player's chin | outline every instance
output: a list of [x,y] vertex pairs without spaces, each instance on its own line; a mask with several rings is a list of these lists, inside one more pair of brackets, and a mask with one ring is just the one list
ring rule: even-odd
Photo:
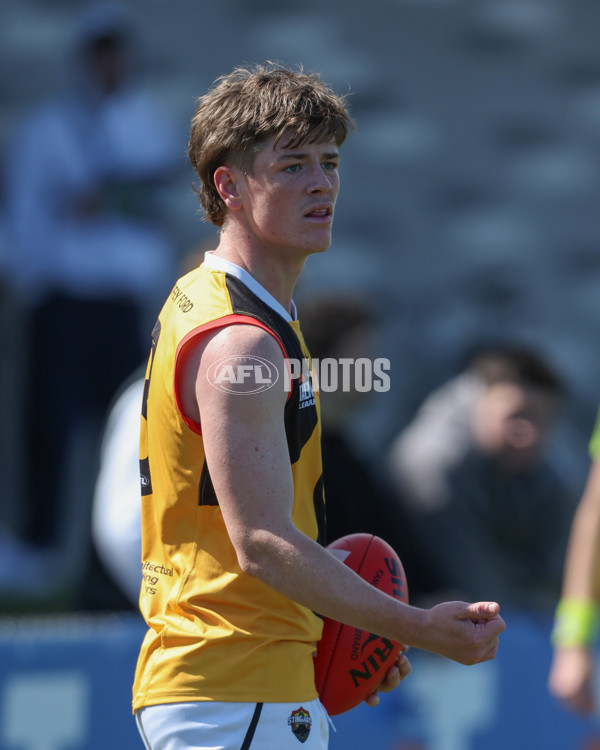
[[310,250],[310,254],[320,254],[326,252],[329,248],[331,244],[331,239],[330,237],[327,239],[323,239],[323,240],[311,243]]
[[320,228],[316,226],[308,239],[308,244],[310,252],[314,254],[322,253],[328,250],[332,241],[331,225]]

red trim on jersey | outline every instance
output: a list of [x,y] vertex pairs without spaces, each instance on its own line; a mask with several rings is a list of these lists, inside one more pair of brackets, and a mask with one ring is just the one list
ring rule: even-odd
[[[189,332],[181,341],[176,350],[173,387],[176,401],[179,412],[184,421],[191,430],[200,435],[202,434],[200,423],[188,418],[183,411],[179,390],[177,386],[179,372],[186,359],[186,353],[192,350],[186,346],[192,341],[196,340],[209,332],[235,324],[244,324],[253,325],[264,330],[272,336],[278,343],[284,356],[284,360],[288,369],[288,373],[291,383],[291,370],[287,358],[287,353],[281,339],[266,324],[251,316],[232,313],[202,325]],[[291,396],[291,388],[287,395],[286,401]]]

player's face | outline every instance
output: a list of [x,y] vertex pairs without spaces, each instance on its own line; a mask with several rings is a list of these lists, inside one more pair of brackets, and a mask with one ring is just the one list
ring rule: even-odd
[[277,251],[309,254],[326,250],[330,245],[335,204],[339,190],[339,151],[333,140],[322,143],[306,143],[296,148],[287,148],[285,135],[275,147],[273,138],[256,154],[252,171],[244,177],[244,208],[249,224],[249,228],[255,239],[263,246]]

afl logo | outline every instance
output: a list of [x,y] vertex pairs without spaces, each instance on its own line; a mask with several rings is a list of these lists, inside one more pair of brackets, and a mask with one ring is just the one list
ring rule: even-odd
[[273,387],[279,379],[279,373],[277,367],[271,362],[263,358],[251,355],[231,356],[220,359],[211,365],[207,373],[207,380],[214,387],[225,392],[242,395],[250,395],[265,391]]

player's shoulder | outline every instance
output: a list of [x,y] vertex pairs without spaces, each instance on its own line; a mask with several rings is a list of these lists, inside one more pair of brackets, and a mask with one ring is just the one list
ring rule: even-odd
[[[280,401],[288,396],[285,388],[272,388],[277,382],[285,383],[285,368],[284,355],[279,343],[269,331],[254,325],[241,323],[230,325],[212,332],[210,339],[204,343],[199,351],[196,382],[196,396],[198,396],[198,387],[209,396],[211,401],[225,404],[227,409],[242,412],[254,409],[258,404],[262,410],[267,403],[271,402],[279,409]],[[235,397],[241,393],[256,395],[251,403],[243,404]],[[230,396],[234,396],[232,405]]]
[[261,326],[244,323],[234,323],[215,330],[206,340],[203,354],[203,358],[224,357],[241,357],[250,356],[271,358],[279,360],[283,358],[283,353],[280,345],[274,334]]

